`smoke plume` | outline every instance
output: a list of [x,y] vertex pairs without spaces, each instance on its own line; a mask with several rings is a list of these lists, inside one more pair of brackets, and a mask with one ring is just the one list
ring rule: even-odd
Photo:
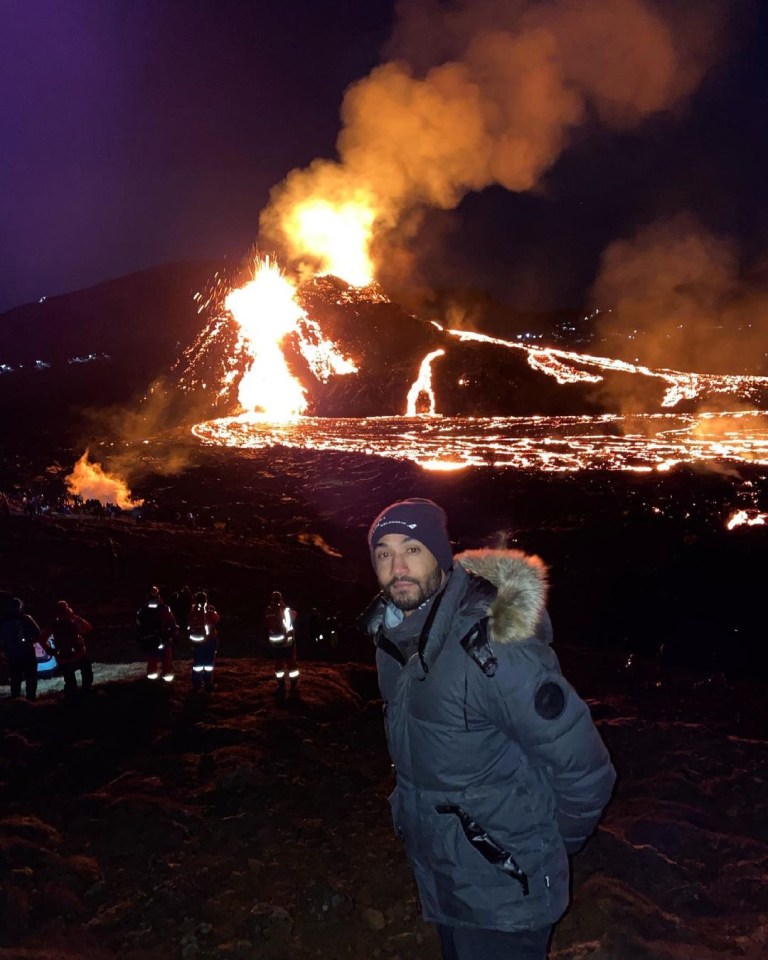
[[560,0],[552,3],[475,0],[449,4],[432,1],[402,3],[390,51],[393,58],[347,89],[341,109],[342,128],[337,141],[338,161],[317,159],[308,168],[294,170],[273,190],[270,204],[261,217],[262,234],[286,250],[289,256],[300,260],[303,251],[293,244],[285,227],[296,204],[319,196],[334,203],[365,202],[374,212],[379,261],[398,247],[397,229],[406,224],[413,230],[413,212],[426,207],[452,209],[468,193],[496,184],[512,191],[531,191],[564,151],[575,129],[593,121],[621,130],[635,126],[649,116],[675,108],[696,88],[713,57],[702,3],[695,18],[676,13],[676,19],[646,0]]
[[765,374],[765,345],[768,340],[768,293],[744,281],[739,254],[731,240],[713,234],[691,215],[683,214],[642,227],[633,238],[615,241],[603,252],[599,275],[593,290],[593,299],[603,310],[599,334],[608,341],[610,354],[626,360],[705,373]]

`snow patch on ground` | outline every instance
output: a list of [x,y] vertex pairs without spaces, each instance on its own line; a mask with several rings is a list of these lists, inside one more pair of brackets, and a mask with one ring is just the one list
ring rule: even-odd
[[[110,682],[142,678],[146,673],[146,662],[138,662],[118,664],[93,663],[94,686]],[[62,676],[54,675],[55,676],[39,677],[37,691],[38,697],[64,691],[64,682]],[[10,698],[10,686],[0,683],[0,699]],[[24,688],[22,684],[22,697],[24,692]]]

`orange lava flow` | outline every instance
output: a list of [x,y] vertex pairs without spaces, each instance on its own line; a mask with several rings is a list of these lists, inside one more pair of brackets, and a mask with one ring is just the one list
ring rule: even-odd
[[735,512],[731,515],[726,524],[727,529],[730,530],[740,526],[761,526],[768,525],[768,513],[760,512],[756,510],[749,510],[743,509]]
[[[407,403],[406,416],[414,416],[418,413],[430,415],[435,415],[436,411],[435,407],[436,403],[435,396],[431,381],[431,364],[433,360],[445,354],[444,349],[438,349],[429,353],[422,361],[417,378],[409,390],[407,397]],[[418,410],[418,402],[423,397],[427,399],[428,409],[424,410]]]
[[367,454],[413,461],[426,468],[446,470],[468,467],[506,467],[544,471],[616,470],[640,473],[665,472],[677,465],[705,463],[768,465],[768,413],[740,411],[728,414],[649,414],[626,417],[616,415],[544,417],[452,417],[430,416],[363,418],[302,418],[287,424],[269,423],[248,414],[196,424],[192,433],[205,443],[247,449],[280,445],[293,448]]
[[662,407],[671,408],[684,399],[693,400],[706,395],[725,394],[749,402],[763,396],[768,388],[768,377],[690,373],[662,368],[652,368],[610,358],[600,357],[552,348],[533,347],[473,332],[448,329],[447,333],[463,341],[475,341],[493,344],[527,353],[529,365],[534,369],[552,376],[561,384],[583,382],[600,383],[605,372],[621,372],[659,379],[667,383],[668,387],[661,402]]

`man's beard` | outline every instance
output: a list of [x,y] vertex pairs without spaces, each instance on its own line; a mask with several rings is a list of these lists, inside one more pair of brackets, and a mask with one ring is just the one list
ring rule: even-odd
[[[382,591],[385,597],[403,612],[411,612],[419,607],[439,591],[442,582],[442,569],[437,565],[432,572],[422,579],[407,576],[392,579]],[[402,582],[414,584],[419,588],[417,592],[408,596],[396,597],[392,592],[393,584]]]

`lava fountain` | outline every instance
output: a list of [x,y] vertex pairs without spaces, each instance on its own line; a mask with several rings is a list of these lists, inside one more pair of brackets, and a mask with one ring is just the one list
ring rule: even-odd
[[259,414],[263,419],[273,422],[288,422],[305,412],[307,405],[304,387],[290,371],[283,348],[287,339],[292,336],[309,367],[318,379],[326,380],[333,374],[343,374],[356,372],[356,365],[343,355],[335,345],[325,339],[318,325],[309,318],[297,299],[297,289],[275,262],[267,258],[255,261],[253,279],[243,287],[232,290],[225,299],[224,306],[234,319],[238,330],[237,350],[247,356],[246,368],[239,385],[238,400],[243,411]]
[[275,264],[267,259],[256,267],[252,281],[245,286],[231,291],[225,301],[225,308],[232,314],[239,328],[242,346],[246,349],[251,359],[250,365],[240,381],[238,396],[241,406],[249,410],[261,410],[272,419],[285,420],[300,415],[306,408],[305,390],[289,370],[280,344],[290,332],[296,332],[302,311],[295,298],[295,289]]
[[286,216],[283,226],[289,246],[298,252],[300,261],[310,260],[314,267],[311,273],[322,275],[330,274],[355,287],[367,286],[374,281],[374,268],[369,252],[373,227],[376,218],[371,199],[364,194],[355,199],[334,203],[325,198],[311,197],[295,205]]

